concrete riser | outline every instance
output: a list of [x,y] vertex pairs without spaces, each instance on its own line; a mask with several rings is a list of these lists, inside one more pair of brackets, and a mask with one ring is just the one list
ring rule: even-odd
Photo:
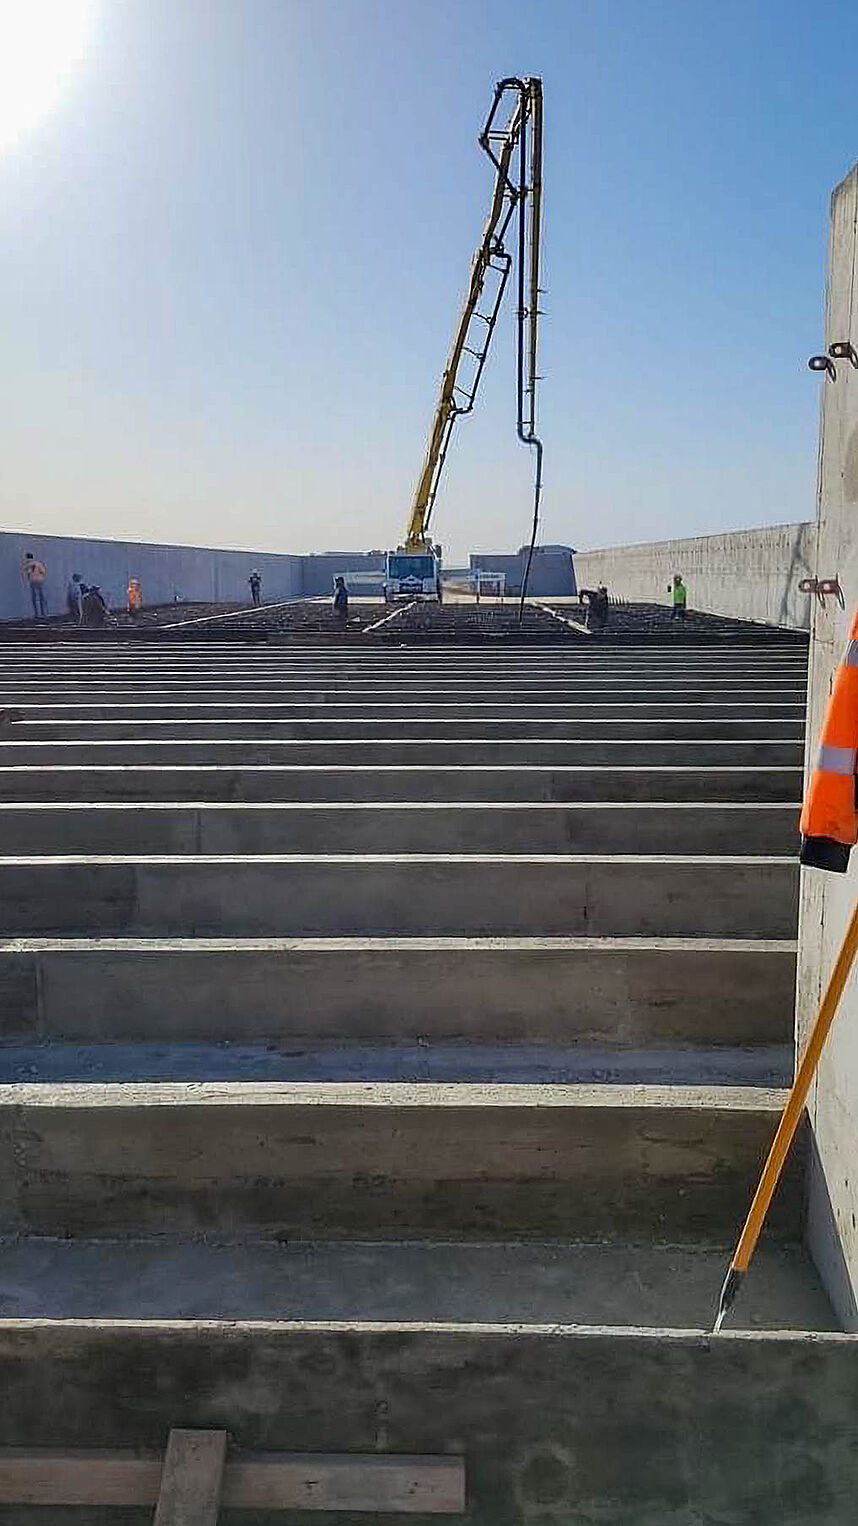
[[[855,1344],[843,1338],[741,1337],[713,1341],[703,1334],[553,1328],[244,1324],[112,1325],[69,1321],[52,1324],[0,1323],[0,1365],[5,1397],[0,1423],[0,1444],[70,1448],[147,1447],[161,1452],[170,1426],[223,1427],[239,1449],[373,1453],[381,1444],[393,1453],[465,1455],[470,1526],[531,1526],[599,1520],[611,1526],[685,1526],[696,1518],[745,1526],[847,1526],[858,1489],[858,1451],[852,1443],[858,1384]],[[7,1526],[43,1526],[49,1514],[28,1506],[3,1509]]]
[[343,805],[222,806],[136,805],[111,807],[98,804],[56,807],[45,803],[37,810],[0,805],[0,839],[6,856],[60,853],[257,855],[267,853],[658,853],[669,847],[671,853],[729,853],[740,847],[743,854],[787,855],[798,850],[798,805],[634,805],[593,806]]
[[[640,1235],[648,1241],[729,1243],[744,1214],[777,1120],[783,1093],[761,1091],[737,1107],[726,1103],[724,1089],[605,1087],[471,1087],[463,1085],[171,1085],[106,1086],[5,1086],[0,1103],[0,1150],[4,1159],[0,1230],[66,1236],[167,1232],[339,1238],[415,1237],[620,1239]],[[804,1151],[802,1141],[792,1156],[770,1216],[768,1233],[795,1239],[800,1234]]]
[[149,764],[246,765],[275,764],[310,765],[423,764],[624,766],[632,761],[638,766],[702,766],[801,767],[803,755],[802,742],[790,738],[769,740],[761,727],[758,740],[700,739],[647,740],[523,739],[443,740],[364,737],[359,740],[308,740],[255,741],[247,739],[195,741],[0,742],[0,766],[34,767],[49,765]]
[[0,767],[0,800],[137,801],[304,802],[454,802],[681,801],[702,802],[795,801],[797,811],[802,789],[802,768],[709,767],[596,767],[472,766],[282,767],[266,765],[256,767],[125,765],[110,767],[60,765],[53,767]]
[[166,935],[486,935],[690,936],[788,938],[795,934],[799,866],[787,859],[476,858],[354,858],[111,860],[86,859],[0,860],[0,924],[10,933],[121,933]]
[[534,1042],[615,1047],[779,1045],[791,1040],[795,959],[794,949],[668,944],[626,947],[595,941],[578,945],[481,945],[457,940],[435,948],[405,943],[294,946],[108,945],[0,951],[0,1040],[227,1042],[237,1043],[404,1042],[417,1041]]

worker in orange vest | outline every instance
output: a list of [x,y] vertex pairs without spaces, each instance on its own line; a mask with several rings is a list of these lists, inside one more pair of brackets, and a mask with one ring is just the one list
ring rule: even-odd
[[802,835],[801,862],[810,866],[841,873],[847,870],[850,850],[858,838],[858,811],[856,807],[856,759],[858,755],[858,614],[857,610],[852,621],[847,648],[837,672],[834,686],[824,718],[820,748],[805,795],[800,825]]
[[128,611],[133,619],[142,607],[143,599],[141,586],[138,578],[131,578],[128,586],[127,595]]

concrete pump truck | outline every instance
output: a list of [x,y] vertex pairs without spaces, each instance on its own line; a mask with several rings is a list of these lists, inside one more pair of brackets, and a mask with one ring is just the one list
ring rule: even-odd
[[419,599],[441,600],[441,548],[430,539],[429,525],[456,420],[473,409],[513,262],[504,242],[516,211],[518,286],[517,332],[517,431],[519,439],[536,450],[533,534],[522,593],[522,608],[538,522],[541,485],[542,446],[536,435],[537,337],[541,232],[543,95],[540,78],[508,78],[499,82],[479,142],[495,168],[495,183],[490,209],[471,267],[470,280],[442,379],[404,542],[386,555],[384,600]]

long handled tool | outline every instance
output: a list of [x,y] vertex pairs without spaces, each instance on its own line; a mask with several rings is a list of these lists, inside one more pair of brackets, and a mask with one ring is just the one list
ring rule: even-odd
[[827,1036],[837,1012],[841,996],[858,951],[858,901],[856,901],[840,950],[826,989],[748,1214],[721,1291],[714,1331],[719,1332],[725,1317],[734,1302],[754,1252],[763,1224],[803,1111],[809,1089]]

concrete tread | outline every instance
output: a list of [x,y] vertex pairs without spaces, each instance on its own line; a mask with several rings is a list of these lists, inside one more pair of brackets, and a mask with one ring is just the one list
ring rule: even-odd
[[798,854],[794,855],[746,855],[492,854],[257,854],[250,858],[246,855],[206,855],[194,854],[148,855],[60,854],[0,856],[0,866],[98,865],[173,864],[184,868],[190,865],[240,864],[249,867],[271,863],[296,865],[301,864],[353,865],[432,864],[546,864],[556,868],[564,864],[635,865],[728,866],[760,867],[798,865]]
[[[643,765],[547,764],[380,764],[319,763],[315,764],[239,764],[241,772],[258,773],[383,774],[400,773],[499,774],[636,774],[645,773],[689,775],[774,774],[801,777],[802,769],[797,765],[707,765],[649,764]],[[215,764],[159,764],[98,764],[98,773],[126,773],[133,767],[135,772],[172,774],[193,773],[223,774],[234,771],[233,765]],[[0,764],[0,776],[18,772],[55,774],[70,773],[90,775],[93,769],[83,764],[52,764],[17,767]]]
[[154,813],[167,811],[246,812],[268,813],[274,811],[301,813],[320,810],[326,813],[349,812],[477,812],[496,813],[502,811],[564,813],[585,813],[607,810],[635,815],[669,811],[683,814],[702,811],[764,813],[799,809],[801,801],[710,801],[703,799],[688,801],[508,801],[391,801],[387,800],[335,801],[253,801],[159,800],[155,801],[55,800],[7,801],[0,799],[0,813],[67,812],[87,812]]
[[[682,1331],[709,1330],[728,1252],[719,1248],[559,1243],[351,1242],[233,1243],[169,1238],[96,1241],[25,1237],[0,1240],[0,1318],[4,1324],[42,1320],[109,1321],[329,1321],[370,1322],[414,1321],[451,1328],[458,1321],[508,1328],[613,1327],[675,1338]],[[762,1246],[723,1339],[735,1337],[737,1330],[837,1331],[836,1321],[809,1259],[799,1248]]]
[[428,1083],[485,1084],[635,1084],[781,1087],[790,1083],[793,1072],[793,1044],[735,1047],[680,1048],[648,1044],[646,1048],[608,1048],[585,1044],[512,1041],[493,1042],[470,1038],[456,1041],[374,1043],[339,1039],[325,1043],[287,1040],[280,1044],[233,1040],[212,1042],[90,1041],[0,1045],[0,1083],[62,1083],[98,1081],[102,1083],[203,1081]]
[[0,1107],[103,1109],[165,1107],[289,1107],[433,1109],[577,1109],[746,1113],[780,1115],[788,1094],[785,1088],[762,1086],[708,1086],[595,1083],[534,1084],[363,1082],[104,1082],[0,1083]]

